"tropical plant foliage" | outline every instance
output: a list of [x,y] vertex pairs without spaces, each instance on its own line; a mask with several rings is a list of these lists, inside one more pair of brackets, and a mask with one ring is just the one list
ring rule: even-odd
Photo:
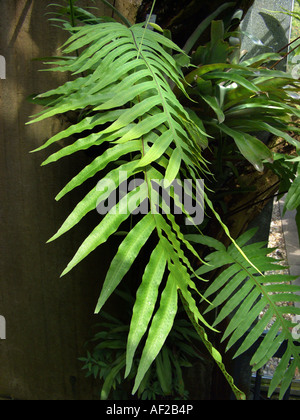
[[[126,366],[126,378],[132,371],[135,355],[146,337],[136,372],[133,393],[138,391],[153,362],[164,355],[161,351],[174,325],[180,298],[192,323],[212,357],[224,373],[237,398],[244,398],[227,372],[220,354],[208,339],[208,332],[218,332],[215,328],[221,319],[237,310],[225,332],[224,338],[231,336],[228,347],[246,335],[237,354],[249,348],[273,317],[274,324],[253,359],[254,370],[273,355],[282,340],[289,340],[287,350],[272,385],[272,391],[283,378],[283,392],[299,363],[299,355],[290,331],[293,326],[283,316],[286,311],[297,315],[298,308],[287,306],[283,310],[276,305],[278,301],[297,302],[300,288],[290,285],[291,277],[269,276],[263,277],[261,273],[267,269],[276,269],[268,257],[268,251],[259,244],[245,246],[251,235],[247,234],[235,242],[214,207],[212,192],[205,190],[205,210],[212,212],[233,244],[227,249],[213,238],[200,234],[185,235],[181,220],[166,211],[167,201],[158,192],[156,186],[165,179],[167,187],[175,180],[189,179],[195,182],[204,177],[213,186],[215,164],[224,164],[224,155],[238,155],[243,165],[248,162],[261,172],[266,164],[273,168],[274,157],[272,152],[254,133],[262,130],[284,138],[296,151],[300,145],[289,135],[291,115],[300,116],[293,95],[300,84],[286,73],[266,69],[266,64],[279,58],[270,53],[241,63],[229,39],[237,34],[224,30],[223,22],[212,22],[212,42],[193,51],[195,34],[184,51],[172,42],[159,27],[152,28],[147,24],[130,25],[96,17],[79,9],[75,11],[84,25],[65,24],[72,35],[63,47],[63,57],[52,61],[50,71],[69,72],[73,77],[64,85],[38,96],[35,101],[48,105],[46,109],[34,118],[33,123],[71,111],[78,111],[79,121],[52,137],[38,151],[64,139],[70,139],[70,144],[49,156],[44,165],[98,145],[99,155],[73,178],[57,196],[57,201],[92,177],[101,177],[101,184],[96,185],[76,206],[74,210],[51,240],[55,240],[75,226],[89,213],[109,200],[109,191],[98,186],[113,181],[117,191],[123,181],[131,181],[138,177],[144,181],[125,193],[87,237],[63,273],[67,274],[92,252],[120,230],[127,231],[113,259],[105,279],[96,310],[97,314],[124,278],[146,244],[152,248],[136,293],[127,340],[126,357],[119,363]],[[299,206],[299,184],[295,168],[299,161],[296,153],[293,159],[284,155],[276,156],[276,169],[281,176],[291,164],[293,177],[282,177],[289,189],[286,207],[290,209]],[[198,306],[200,298],[206,300],[217,292],[217,296],[209,305],[208,310],[224,305],[212,327]],[[225,271],[212,282],[204,294],[199,293],[207,287],[206,272],[224,267]],[[188,211],[180,201],[174,189],[170,188],[169,195],[188,218]],[[212,248],[217,250],[203,260],[200,256]],[[149,211],[133,217],[131,212],[140,213],[145,204]],[[265,307],[267,312],[260,321],[254,323]],[[200,25],[196,33],[197,39],[203,29]],[[159,203],[160,211],[153,203]]]
[[[298,120],[300,116],[299,106],[299,82],[288,73],[281,71],[271,70],[265,67],[272,67],[282,59],[281,55],[273,53],[266,53],[247,60],[241,59],[237,49],[231,46],[230,39],[239,35],[237,32],[225,32],[223,21],[212,21],[211,41],[208,45],[199,47],[192,57],[194,63],[203,65],[186,75],[186,80],[193,85],[187,88],[187,92],[199,105],[192,108],[200,118],[205,127],[207,134],[213,138],[221,138],[221,152],[219,142],[214,145],[214,158],[216,162],[216,167],[233,165],[229,161],[236,152],[236,146],[242,155],[259,171],[263,172],[264,167],[268,167],[278,175],[280,183],[279,194],[288,192],[284,211],[298,210],[300,205],[299,174],[299,143],[290,133],[299,133],[299,128],[291,123],[291,118]],[[256,135],[263,132],[269,133],[280,138],[293,147],[293,156],[282,153],[276,154]],[[239,166],[236,161],[234,170],[238,171]],[[230,143],[230,139],[236,143],[234,148]],[[229,158],[224,164],[224,155]]]

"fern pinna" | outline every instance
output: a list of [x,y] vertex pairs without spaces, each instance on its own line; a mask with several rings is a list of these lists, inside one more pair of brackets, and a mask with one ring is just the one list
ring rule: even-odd
[[[269,397],[279,384],[283,381],[280,391],[280,397],[283,397],[293,379],[296,370],[299,365],[299,345],[291,334],[291,330],[296,325],[284,316],[288,314],[300,315],[299,307],[278,306],[278,303],[293,303],[300,302],[299,287],[293,283],[298,277],[276,273],[284,268],[276,260],[268,256],[272,250],[268,249],[265,243],[250,243],[257,229],[253,229],[240,236],[237,242],[256,267],[266,275],[260,274],[246,262],[235,246],[231,245],[228,249],[221,243],[217,241],[212,242],[210,237],[211,246],[216,250],[205,258],[208,264],[197,270],[198,275],[202,275],[218,268],[227,267],[214,281],[205,292],[206,299],[215,296],[206,312],[218,308],[218,313],[213,326],[219,325],[225,318],[230,317],[230,321],[222,337],[223,341],[229,337],[227,345],[227,350],[233,347],[243,337],[242,343],[236,348],[234,357],[237,357],[249,349],[257,342],[264,332],[266,333],[261,343],[253,355],[251,362],[254,371],[263,367],[276,352],[285,340],[287,341],[287,348],[272,379],[269,391]],[[207,240],[204,236],[194,235],[188,235],[188,239],[194,243],[207,244]]]
[[[232,263],[234,268],[225,272],[229,280],[229,275],[238,277],[237,286],[248,276],[252,279],[232,298],[224,309],[232,310],[245,299],[245,314],[251,313],[251,320],[266,303],[266,294],[273,286],[266,286],[254,276],[256,262],[259,270],[265,270],[266,261],[262,264],[254,259],[252,264],[246,255],[253,256],[250,249],[243,251],[237,242],[227,252],[220,243],[217,247],[219,256],[209,258],[208,263],[202,260],[192,243],[201,241],[209,246],[210,240],[202,236],[189,238],[183,235],[174,215],[155,211],[152,199],[158,195],[154,182],[164,180],[169,187],[175,179],[190,179],[196,183],[208,170],[201,150],[208,145],[208,138],[201,121],[197,124],[190,111],[184,108],[170,87],[174,85],[187,97],[181,70],[171,53],[185,54],[182,50],[166,37],[139,24],[128,27],[116,22],[102,22],[97,24],[71,28],[72,35],[63,48],[64,58],[54,62],[57,66],[50,71],[71,72],[75,78],[62,86],[41,95],[36,99],[47,101],[47,109],[35,117],[33,123],[70,111],[80,111],[80,121],[49,139],[38,151],[75,134],[78,140],[51,155],[43,164],[48,164],[82,150],[101,145],[105,146],[104,151],[71,180],[58,195],[59,199],[89,179],[108,170],[101,180],[101,185],[112,180],[117,190],[121,182],[138,177],[144,180],[143,185],[137,185],[117,202],[85,240],[62,275],[66,275],[89,254],[108,240],[143,202],[148,201],[149,211],[132,224],[131,229],[122,241],[106,275],[96,310],[97,314],[129,271],[141,250],[154,234],[156,240],[137,291],[128,338],[126,358],[126,377],[130,373],[135,353],[147,332],[147,336],[135,381],[133,393],[137,390],[149,368],[159,353],[172,328],[178,307],[178,296],[182,299],[188,315],[210,353],[224,373],[237,398],[244,399],[243,393],[237,389],[223,364],[221,355],[210,342],[205,329],[216,331],[215,327],[209,325],[198,308],[199,291],[205,272],[213,268]],[[58,238],[76,225],[88,212],[93,211],[108,199],[109,193],[97,184],[78,204],[59,230],[50,241]],[[288,338],[288,328],[282,317],[280,310],[275,311],[268,310],[266,318],[277,314],[276,334],[282,324],[283,338]],[[249,335],[241,349],[245,350],[257,336],[264,321],[261,321]],[[254,358],[256,367],[267,356],[271,356],[275,335],[274,327],[272,344],[263,355],[261,350]],[[233,342],[246,332],[232,321]],[[293,369],[298,362],[291,339],[286,359],[294,355]],[[213,291],[217,291],[225,281],[221,276],[212,285]],[[196,272],[190,260],[191,255],[203,268]],[[179,200],[175,191],[170,189],[171,198],[177,204]],[[189,213],[180,202],[184,216]],[[212,203],[206,198],[206,204],[212,209]],[[256,299],[263,299],[251,309]],[[220,294],[226,298],[230,295],[225,291]],[[295,292],[290,286],[284,292]],[[276,305],[271,298],[270,309]],[[296,294],[291,294],[291,300],[296,300]],[[160,207],[165,206],[160,196]],[[80,54],[73,56],[74,52],[81,50]],[[214,305],[220,304],[217,297]],[[280,379],[283,369],[279,368]],[[119,173],[125,174],[122,180]]]

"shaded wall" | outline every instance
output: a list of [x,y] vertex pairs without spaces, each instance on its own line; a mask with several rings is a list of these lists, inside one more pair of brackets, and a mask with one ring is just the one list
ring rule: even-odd
[[[91,185],[86,185],[57,204],[53,199],[63,186],[89,161],[89,157],[83,154],[46,167],[39,167],[49,151],[29,155],[29,151],[40,145],[66,123],[63,119],[53,119],[36,125],[24,126],[30,115],[39,110],[25,100],[28,95],[43,92],[55,87],[64,80],[64,76],[45,72],[37,73],[44,65],[32,58],[56,55],[56,50],[64,41],[66,34],[48,23],[46,15],[48,0],[0,0],[0,55],[5,56],[7,67],[6,80],[0,80],[0,265],[0,315],[6,318],[6,340],[0,340],[0,398],[33,399],[91,399],[96,396],[92,381],[86,380],[77,359],[85,353],[83,346],[90,333],[89,328],[95,321],[93,314],[106,267],[110,260],[110,249],[103,249],[91,256],[69,275],[60,280],[59,276],[83,239],[96,223],[98,215],[92,214],[79,227],[54,243],[46,245],[46,241],[55,233],[68,214]],[[110,11],[101,7],[101,12],[110,13]],[[82,6],[90,3],[82,0]],[[56,145],[50,151],[58,150]]]
[[[294,0],[255,0],[253,7],[250,9],[245,18],[242,25],[242,30],[256,38],[255,42],[246,36],[243,38],[242,50],[246,51],[245,59],[250,58],[256,55],[264,53],[277,52],[283,49],[290,42],[291,26],[292,18],[282,12],[285,10],[293,11]],[[277,69],[285,71],[287,61],[283,60],[280,64],[276,66]],[[288,50],[285,48],[284,53]]]

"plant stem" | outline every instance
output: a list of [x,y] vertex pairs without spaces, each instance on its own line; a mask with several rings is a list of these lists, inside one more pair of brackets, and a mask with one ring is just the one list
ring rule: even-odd
[[145,26],[145,28],[142,39],[140,43],[139,49],[138,52],[138,57],[137,57],[138,59],[141,53],[141,50],[143,43],[144,38],[146,30],[147,30],[151,17],[153,13],[156,1],[157,0],[153,0],[153,1],[150,13],[149,12],[149,16]]
[[[113,17],[114,19],[115,11],[113,8],[112,13],[112,19]],[[116,0],[114,0],[113,4],[114,9],[116,7]]]
[[300,39],[300,36],[298,37],[286,45],[277,52],[279,53],[281,52],[291,45]]
[[[273,69],[274,68],[289,55],[299,47],[299,45],[298,45],[291,50],[286,53],[283,57],[270,67],[270,69]],[[300,39],[300,36],[299,38],[296,40]],[[292,44],[291,42],[290,46]],[[293,41],[294,42],[297,40]]]
[[105,5],[111,8],[114,12],[114,14],[118,15],[128,28],[132,26],[128,19],[119,12],[116,7],[115,7],[107,0],[101,0]]
[[75,16],[74,9],[73,0],[69,0],[70,7],[71,23],[72,27],[75,27]]

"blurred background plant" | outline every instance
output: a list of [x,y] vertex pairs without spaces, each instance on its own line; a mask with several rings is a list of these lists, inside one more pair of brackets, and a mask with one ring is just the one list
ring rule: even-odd
[[[141,356],[141,350],[136,354],[130,375],[124,380],[126,360],[126,347],[130,324],[130,311],[135,300],[127,293],[119,291],[116,293],[123,299],[123,304],[128,306],[127,316],[128,322],[119,320],[104,311],[101,312],[102,321],[93,327],[96,332],[91,340],[86,345],[88,349],[86,357],[82,357],[78,360],[84,363],[83,369],[87,371],[86,376],[92,376],[98,381],[101,388],[100,398],[104,400],[108,399],[119,400],[127,400],[133,398],[131,394],[132,387]],[[200,337],[190,326],[188,321],[178,313],[174,326],[166,342],[157,357],[154,364],[150,367],[138,389],[136,398],[144,400],[171,399],[185,400],[189,398],[189,391],[185,388],[184,377],[184,371],[193,368],[197,360],[204,360],[205,356],[200,351],[202,344]]]

